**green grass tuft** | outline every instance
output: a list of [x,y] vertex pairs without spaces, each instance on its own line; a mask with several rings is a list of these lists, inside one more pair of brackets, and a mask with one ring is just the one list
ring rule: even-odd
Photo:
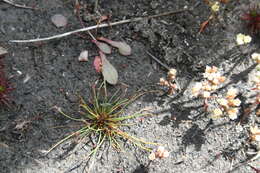
[[147,147],[148,144],[157,145],[156,143],[148,142],[141,139],[133,136],[124,131],[120,130],[124,126],[130,126],[134,124],[124,123],[125,120],[131,119],[142,116],[153,115],[149,113],[142,113],[146,111],[144,110],[139,111],[131,115],[125,115],[125,111],[126,107],[138,98],[144,94],[144,93],[137,94],[129,98],[125,98],[125,92],[119,89],[112,96],[108,97],[105,83],[103,84],[97,89],[96,87],[92,87],[92,100],[87,104],[81,97],[80,106],[81,119],[73,118],[73,117],[64,113],[61,109],[57,109],[61,114],[70,119],[81,123],[82,124],[81,128],[63,139],[50,148],[47,153],[51,151],[59,145],[69,139],[77,136],[83,139],[87,136],[95,136],[98,140],[94,147],[91,151],[89,155],[95,154],[105,141],[108,141],[114,148],[118,150],[122,150],[120,143],[120,139],[126,139],[135,145],[147,151],[151,151],[151,149]]

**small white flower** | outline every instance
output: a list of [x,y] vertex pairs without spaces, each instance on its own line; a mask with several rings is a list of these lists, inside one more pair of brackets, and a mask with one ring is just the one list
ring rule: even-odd
[[170,156],[170,152],[166,150],[163,152],[163,153],[161,158],[166,158]]
[[203,73],[203,77],[211,81],[212,80],[214,79],[215,75],[214,73]]
[[250,43],[252,41],[252,37],[248,35],[244,37],[244,40],[245,44]]
[[227,107],[228,105],[228,100],[223,98],[221,98],[216,101],[222,106]]
[[228,110],[227,109],[227,113],[230,119],[233,120],[237,119],[238,115],[237,117],[238,112],[238,108],[232,108]]
[[213,88],[209,85],[205,85],[203,88],[203,90],[207,91],[211,91],[212,89]]
[[203,86],[202,84],[203,83],[197,82],[192,89],[192,93],[195,97],[196,96],[198,95],[200,90],[201,90]]
[[217,108],[213,110],[213,115],[217,117],[221,116],[222,114],[223,116],[223,113],[221,109],[219,108]]
[[239,33],[236,37],[236,41],[238,45],[243,45],[244,43],[243,39],[244,41],[243,37],[244,39],[244,35],[240,33],[240,35]]
[[210,96],[210,92],[206,91],[204,91],[202,95],[204,99],[205,98],[209,98]]
[[213,69],[211,67],[207,65],[205,71],[205,73],[211,73],[211,69]]
[[155,153],[158,158],[164,158],[169,157],[169,153],[163,146],[159,146],[156,152],[157,153]]
[[212,81],[213,84],[215,85],[219,85],[220,84],[220,80],[218,78],[214,78]]
[[219,70],[218,69],[216,66],[209,67],[211,66],[206,66],[205,73],[215,73]]
[[211,88],[213,91],[217,90],[218,86],[216,85],[212,85]]
[[177,70],[172,68],[168,71],[168,75],[175,76],[176,76],[177,71],[175,71]]
[[252,125],[250,128],[250,131],[252,135],[253,140],[258,141],[256,142],[260,142],[260,129],[256,126],[253,127]]
[[160,159],[164,158],[169,157],[169,153],[170,155],[169,151],[166,150],[163,146],[159,146],[156,151],[154,151],[148,156],[149,160],[155,160],[156,158],[160,158]]
[[162,146],[160,146],[157,148],[157,152],[160,154],[164,152],[165,150],[166,149]]
[[214,12],[218,12],[220,7],[219,2],[216,1],[211,7],[211,10]]
[[255,60],[259,65],[260,63],[260,54],[258,53],[253,53],[251,56],[253,60]]
[[222,76],[221,76],[219,77],[218,78],[219,82],[222,83],[226,80],[226,77]]
[[156,159],[156,156],[154,152],[152,152],[148,157],[150,161],[151,159],[151,161]]
[[237,96],[238,90],[235,88],[231,88],[229,89],[228,90],[226,96],[226,98],[231,99],[235,98]]
[[230,99],[229,101],[229,105],[232,106],[240,106],[241,102],[239,99]]
[[236,40],[236,41],[238,45],[242,45],[250,43],[252,40],[252,39],[249,35],[245,35],[240,33],[238,35],[237,33]]

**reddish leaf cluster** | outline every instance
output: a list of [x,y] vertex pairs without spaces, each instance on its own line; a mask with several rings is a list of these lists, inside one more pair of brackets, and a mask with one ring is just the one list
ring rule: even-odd
[[3,59],[4,58],[0,57],[0,104],[6,104],[8,105],[9,100],[9,96],[8,96],[11,91],[14,89],[10,87],[10,84],[7,79],[5,74],[4,69]]
[[260,4],[253,4],[255,5],[250,5],[250,6],[247,11],[247,12],[244,13],[242,17],[242,20],[245,20],[247,24],[247,26],[252,33],[258,33],[260,30]]

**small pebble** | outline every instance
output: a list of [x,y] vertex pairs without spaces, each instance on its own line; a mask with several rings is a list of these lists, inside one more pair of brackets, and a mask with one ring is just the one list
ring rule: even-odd
[[67,18],[60,14],[57,14],[51,17],[52,24],[53,23],[56,27],[60,28],[58,27],[63,27],[67,25],[68,21],[67,22]]

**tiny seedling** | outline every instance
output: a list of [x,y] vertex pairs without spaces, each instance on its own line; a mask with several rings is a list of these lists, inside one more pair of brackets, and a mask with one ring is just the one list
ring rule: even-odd
[[202,33],[212,20],[217,17],[220,7],[220,3],[217,1],[208,0],[204,0],[205,3],[208,4],[211,10],[211,13],[207,20],[202,23],[200,27],[199,33]]
[[125,115],[125,110],[128,105],[145,93],[137,94],[129,98],[125,98],[125,92],[120,89],[111,96],[108,96],[106,86],[104,82],[98,89],[95,85],[92,88],[92,97],[91,101],[87,104],[81,97],[80,105],[81,111],[80,109],[81,118],[75,118],[65,113],[59,108],[57,109],[59,113],[70,119],[81,123],[82,127],[78,130],[70,135],[66,137],[51,147],[47,153],[51,151],[59,145],[71,138],[76,137],[83,139],[88,136],[96,136],[97,141],[94,147],[89,154],[88,158],[97,152],[105,141],[108,141],[110,145],[112,145],[114,149],[122,150],[120,143],[120,139],[125,139],[129,141],[133,144],[147,151],[151,151],[151,149],[147,147],[148,144],[157,145],[156,143],[148,142],[136,137],[132,136],[126,132],[122,130],[122,126],[130,126],[134,124],[132,124],[123,122],[126,120],[132,119],[137,117],[151,115],[151,113],[142,113],[149,110],[142,110],[130,115]]
[[199,33],[202,33],[204,31],[211,21],[217,18],[221,7],[221,4],[219,3],[226,4],[230,1],[228,0],[204,0],[204,1],[210,8],[210,12],[211,12],[207,20],[202,23],[200,27]]

